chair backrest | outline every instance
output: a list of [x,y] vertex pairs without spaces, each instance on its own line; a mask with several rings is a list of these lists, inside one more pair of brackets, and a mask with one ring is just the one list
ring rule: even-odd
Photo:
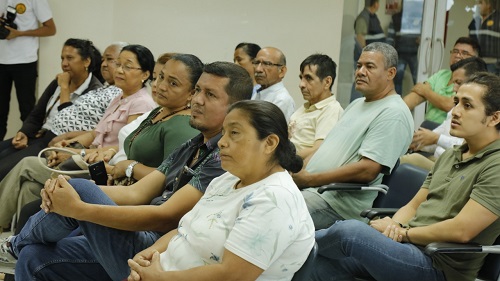
[[[478,274],[478,278],[482,280],[490,280],[495,281],[500,280],[500,254],[488,254],[482,267]],[[500,235],[496,240],[494,244],[496,245],[500,245]]]
[[390,175],[384,176],[382,183],[390,187],[386,195],[379,193],[373,204],[373,207],[378,208],[400,208],[410,201],[418,191],[422,185],[428,173],[426,170],[407,163],[402,163],[394,169]]
[[317,255],[318,250],[318,246],[317,243],[315,243],[302,267],[295,273],[291,281],[298,281],[309,280],[313,265],[314,265],[314,261]]

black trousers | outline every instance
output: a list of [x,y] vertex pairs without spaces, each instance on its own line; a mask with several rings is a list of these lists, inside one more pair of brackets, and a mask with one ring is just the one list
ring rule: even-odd
[[6,64],[0,64],[0,140],[4,139],[7,130],[7,126],[12,86],[13,84],[16,90],[16,94],[18,102],[21,120],[24,121],[35,106],[36,100],[35,91],[36,93],[36,83],[38,74],[37,67],[38,62],[36,60],[35,62],[23,64],[14,64],[10,65]]

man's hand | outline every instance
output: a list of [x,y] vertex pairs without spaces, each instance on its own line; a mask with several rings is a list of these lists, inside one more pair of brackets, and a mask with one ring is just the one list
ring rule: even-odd
[[10,31],[10,32],[8,36],[7,35],[6,40],[10,40],[20,36],[21,34],[21,32],[8,26],[6,26],[4,27]]
[[292,177],[294,181],[300,189],[308,187],[311,187],[311,183],[310,185],[312,175],[304,169],[303,169],[297,173],[293,173],[292,176]]
[[410,148],[415,151],[418,151],[422,149],[422,147],[435,144],[438,142],[439,138],[439,134],[436,133],[430,130],[420,127],[414,134]]
[[424,82],[423,83],[419,83],[415,84],[411,91],[416,93],[422,97],[426,99],[427,99],[427,93],[431,91],[432,91],[432,89],[428,83]]
[[[42,202],[40,208],[46,212],[47,213],[51,212],[51,207],[52,203],[50,197],[49,198],[49,193],[53,193],[56,187],[60,185],[58,180],[57,178],[55,179],[49,179],[45,182],[44,187],[41,191],[41,196]],[[68,180],[71,178],[68,176],[61,176],[63,175],[59,176],[62,177]]]
[[76,207],[79,203],[83,203],[75,189],[69,184],[66,177],[61,175],[53,180],[57,182],[48,188],[52,188],[52,192],[47,192],[48,197],[51,203],[50,206],[50,211],[57,213],[63,216],[74,218],[77,214]]
[[27,147],[28,147],[28,137],[23,133],[19,131],[16,135],[12,140],[12,145],[17,149],[23,149]]
[[386,230],[388,226],[394,225],[398,225],[399,227],[399,223],[393,220],[389,217],[387,216],[381,219],[379,219],[371,220],[369,223],[370,226],[382,233]]

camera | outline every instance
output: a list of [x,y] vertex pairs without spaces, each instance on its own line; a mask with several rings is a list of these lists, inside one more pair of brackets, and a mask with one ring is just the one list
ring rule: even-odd
[[10,34],[10,30],[4,27],[10,27],[14,29],[17,29],[17,24],[13,23],[17,15],[17,11],[14,7],[8,6],[7,9],[7,13],[5,17],[0,18],[0,39],[2,40],[6,38]]

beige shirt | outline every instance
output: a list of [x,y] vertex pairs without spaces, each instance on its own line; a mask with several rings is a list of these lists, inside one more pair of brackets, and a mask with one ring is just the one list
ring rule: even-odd
[[291,138],[291,142],[295,145],[297,150],[299,151],[305,148],[311,148],[316,140],[323,140],[330,131],[336,124],[344,110],[333,94],[332,96],[313,105],[310,105],[308,101],[292,114],[289,126],[289,133]]

